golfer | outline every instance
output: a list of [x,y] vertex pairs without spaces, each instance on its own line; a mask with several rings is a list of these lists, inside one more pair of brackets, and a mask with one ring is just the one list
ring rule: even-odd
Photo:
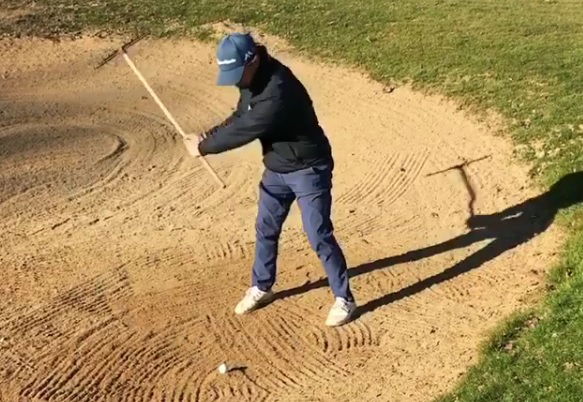
[[297,199],[301,212],[304,229],[311,245],[324,266],[335,299],[326,321],[327,326],[338,326],[348,322],[356,309],[356,305],[350,289],[345,257],[333,234],[333,225],[330,217],[332,200],[331,196],[333,161],[330,144],[319,123],[310,98],[305,88],[288,68],[269,55],[265,47],[257,44],[249,34],[235,33],[225,37],[220,41],[217,51],[217,59],[219,70],[218,85],[234,85],[239,88],[240,96],[236,110],[225,122],[211,129],[197,139],[189,138],[184,141],[187,149],[192,156],[216,154],[240,147],[258,138],[261,143],[265,170],[259,186],[260,192],[258,214],[256,224],[256,243],[255,258],[252,271],[252,285],[235,308],[236,314],[244,314],[270,302],[273,296],[272,288],[276,280],[276,266],[279,236],[292,203]]

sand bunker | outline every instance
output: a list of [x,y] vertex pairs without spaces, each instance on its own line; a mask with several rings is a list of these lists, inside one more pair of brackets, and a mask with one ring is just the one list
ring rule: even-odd
[[[0,42],[0,256],[0,400],[111,401],[310,400],[428,400],[450,388],[476,359],[479,344],[501,319],[537,295],[556,249],[557,230],[551,229],[513,249],[482,252],[493,240],[472,241],[465,224],[474,191],[476,214],[498,212],[532,197],[526,170],[511,163],[512,147],[482,123],[477,123],[440,98],[424,96],[404,87],[389,91],[355,71],[307,61],[280,49],[274,53],[295,71],[311,93],[321,122],[331,141],[336,162],[334,222],[351,267],[353,290],[362,309],[356,322],[335,330],[322,325],[332,300],[324,274],[303,233],[298,208],[293,209],[282,236],[277,300],[267,308],[245,317],[234,316],[232,309],[248,285],[253,252],[257,186],[262,170],[258,143],[208,160],[229,186],[222,191],[197,161],[187,157],[180,138],[125,64],[119,62],[94,71],[94,66],[122,41],[87,39],[57,43],[31,39]],[[222,120],[233,108],[237,94],[232,88],[216,88],[213,46],[187,41],[145,41],[132,58],[187,132],[199,132]],[[223,361],[244,367],[225,376],[216,367]]]

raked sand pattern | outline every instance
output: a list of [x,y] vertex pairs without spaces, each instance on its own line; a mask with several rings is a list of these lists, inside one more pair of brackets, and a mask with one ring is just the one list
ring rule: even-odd
[[[198,162],[187,156],[179,136],[123,61],[93,69],[121,40],[83,39],[58,43],[28,39],[0,41],[0,87],[0,401],[351,401],[355,400],[426,401],[449,389],[476,359],[479,344],[502,318],[537,296],[557,246],[555,228],[472,269],[463,270],[465,259],[486,245],[487,241],[439,252],[414,252],[465,234],[471,196],[461,174],[465,174],[475,195],[475,213],[494,213],[534,196],[525,168],[511,164],[512,146],[493,134],[493,129],[468,117],[450,102],[400,87],[392,91],[354,71],[308,61],[273,43],[274,54],[294,69],[313,97],[319,118],[332,143],[336,163],[334,183],[334,220],[338,238],[348,257],[355,294],[362,308],[357,321],[336,330],[323,325],[332,300],[323,272],[302,231],[299,212],[294,206],[282,235],[277,299],[269,306],[245,317],[235,316],[232,309],[248,285],[253,254],[257,188],[262,169],[258,144],[207,159],[228,186],[221,190]],[[214,51],[211,45],[182,41],[143,41],[131,57],[187,132],[198,133],[227,117],[236,101],[236,90],[215,87]],[[235,368],[226,376],[216,369],[223,360]],[[462,168],[445,170],[472,160]]]

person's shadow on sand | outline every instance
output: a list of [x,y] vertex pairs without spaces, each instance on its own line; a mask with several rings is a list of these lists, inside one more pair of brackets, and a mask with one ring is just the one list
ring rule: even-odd
[[[546,192],[495,214],[487,215],[476,215],[469,218],[467,222],[472,231],[441,243],[395,256],[385,258],[349,269],[349,276],[354,277],[397,264],[415,261],[455,249],[466,247],[474,243],[490,239],[490,243],[461,261],[439,273],[409,286],[366,303],[358,307],[357,316],[370,312],[380,307],[412,295],[474,269],[542,233],[550,226],[559,210],[583,202],[583,172],[576,172],[563,177]],[[327,279],[321,279],[295,288],[284,290],[276,294],[275,299],[281,299],[300,294],[315,289],[327,286]]]

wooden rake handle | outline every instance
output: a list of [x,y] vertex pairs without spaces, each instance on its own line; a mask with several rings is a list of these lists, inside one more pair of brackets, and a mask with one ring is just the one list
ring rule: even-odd
[[[124,48],[122,48],[121,51],[123,58],[144,86],[154,100],[158,105],[168,119],[174,126],[178,132],[183,138],[187,138],[187,137],[184,131],[163,103],[150,86],[141,73],[129,57]],[[214,179],[222,188],[226,187],[225,183],[221,179],[214,170],[202,155],[198,157],[198,158]]]

